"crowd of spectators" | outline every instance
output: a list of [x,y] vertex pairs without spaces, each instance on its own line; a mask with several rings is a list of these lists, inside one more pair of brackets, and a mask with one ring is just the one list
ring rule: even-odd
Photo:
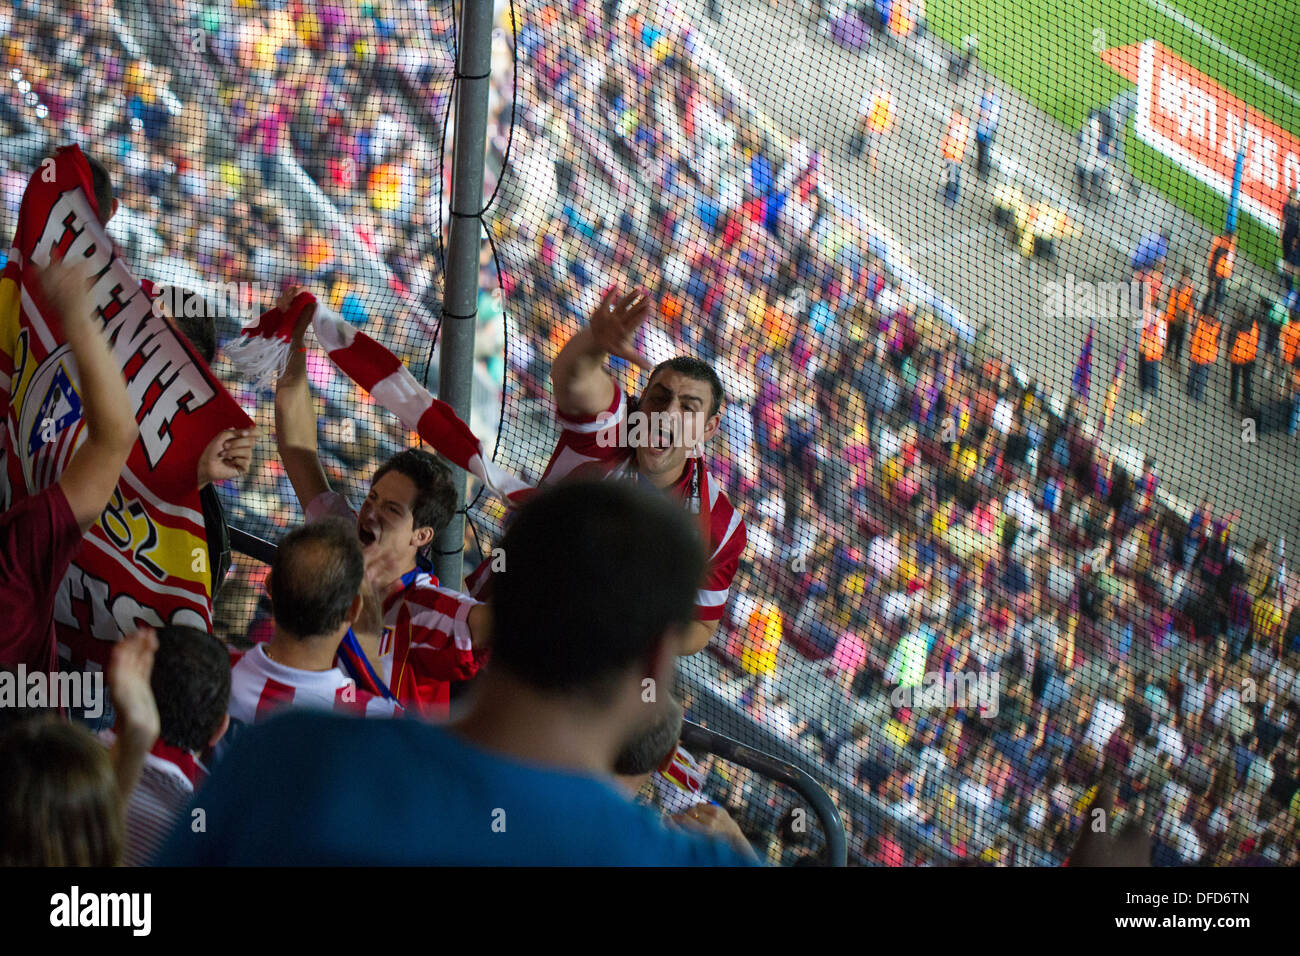
[[[112,230],[138,274],[157,281],[160,261],[178,262],[213,285],[251,284],[255,297],[236,306],[243,319],[270,305],[282,282],[297,277],[321,287],[330,305],[392,347],[415,369],[429,362],[430,306],[440,298],[439,202],[445,226],[451,154],[440,155],[432,131],[440,131],[451,71],[451,5],[373,4],[366,13],[339,5],[196,3],[168,7],[6,3],[4,65],[15,84],[0,96],[10,148],[0,160],[1,226],[11,234],[31,167],[50,143],[77,142],[106,164],[124,208]],[[344,487],[360,487],[382,460],[411,439],[391,417],[376,414],[353,386],[321,359],[311,364],[313,383],[330,403],[323,443],[327,470]],[[263,450],[246,480],[220,489],[230,522],[268,538],[279,537],[289,525],[281,507],[290,489],[276,458]],[[214,116],[200,99],[187,100],[183,65],[175,73],[124,42],[118,30],[132,31],[147,12],[170,18],[182,46],[209,67],[220,85]],[[260,591],[265,568],[237,556],[222,607],[224,633],[241,635]],[[492,80],[489,190],[504,153],[511,71],[509,51],[499,41]],[[374,303],[354,271],[346,227],[392,274],[383,323],[369,322]],[[284,191],[283,158],[300,163],[344,218],[323,221]],[[269,400],[237,380],[221,358],[215,368],[267,435],[271,425]],[[503,335],[486,320],[480,334],[483,364],[501,380],[501,361],[488,350]],[[20,136],[33,126],[43,134],[32,149],[16,149]],[[526,133],[511,148],[526,157]],[[225,339],[237,330],[233,322],[217,330]],[[500,298],[484,295],[484,314]],[[485,253],[484,283],[492,273]]]
[[[536,93],[519,118],[538,127],[566,104],[596,101],[610,140],[652,195],[649,229],[635,229],[632,208],[611,217],[589,205],[589,181],[599,169],[557,149],[562,211],[549,222],[513,220],[503,253],[520,285],[510,301],[520,326],[508,357],[523,396],[543,398],[549,362],[609,283],[645,286],[658,301],[658,321],[641,344],[652,355],[682,347],[713,362],[728,389],[729,410],[710,464],[746,517],[751,546],[729,600],[729,638],[716,647],[725,693],[763,725],[817,754],[844,787],[865,788],[888,806],[889,829],[849,823],[860,862],[903,862],[899,833],[958,858],[1000,863],[1062,860],[1106,761],[1119,770],[1121,814],[1148,814],[1164,861],[1225,863],[1295,854],[1297,721],[1294,594],[1271,541],[1243,550],[1231,538],[1231,521],[1210,506],[1181,517],[1160,503],[1156,462],[1128,463],[1099,443],[1085,404],[1051,391],[949,329],[895,280],[862,233],[821,199],[818,154],[802,144],[778,144],[713,77],[696,68],[689,26],[668,16],[650,23],[633,15],[599,28],[590,17],[541,18],[539,62],[573,65],[538,72]],[[924,674],[986,674],[998,683],[994,706],[893,707],[905,647],[918,646]],[[743,774],[708,784],[731,807],[754,805],[755,832],[773,833],[781,802]],[[546,442],[519,429],[509,440]]]
[[[480,336],[509,346],[494,361],[508,403],[502,442],[521,460],[546,455],[554,442],[511,411],[546,394],[549,363],[612,282],[650,289],[658,308],[641,345],[655,361],[685,350],[715,364],[729,398],[709,466],[746,519],[751,548],[731,591],[727,627],[711,647],[720,692],[757,721],[821,760],[841,793],[860,788],[886,807],[884,824],[845,816],[854,860],[879,866],[933,861],[939,855],[997,864],[1061,860],[1106,764],[1118,771],[1121,814],[1151,821],[1158,862],[1296,862],[1300,816],[1296,590],[1268,540],[1240,549],[1221,501],[1181,517],[1159,503],[1157,465],[1128,466],[1097,441],[1087,406],[1026,378],[1006,360],[955,334],[890,273],[863,227],[825,200],[817,144],[784,143],[699,63],[691,26],[670,4],[520,3],[497,11],[503,32],[517,24],[518,77],[498,40],[488,138],[498,160],[510,139],[510,167],[544,172],[553,202],[522,202],[493,221],[503,268],[499,290],[485,254],[482,310],[500,324]],[[5,67],[22,71],[55,139],[85,142],[109,167],[121,198],[173,255],[215,282],[320,282],[333,306],[386,341],[415,369],[427,358],[422,318],[436,296],[450,159],[439,154],[451,61],[451,4],[245,4],[222,1],[177,7],[204,32],[232,142],[262,157],[251,169],[203,123],[170,108],[173,72],[129,55],[88,3],[57,13],[47,4],[6,7]],[[327,402],[321,446],[335,488],[360,488],[387,454],[413,440],[320,359],[308,371]],[[403,305],[380,321],[347,271],[343,235],[281,201],[278,157],[290,153],[393,275]],[[772,859],[799,858],[783,796],[745,773],[711,762],[706,787],[755,836],[784,831]],[[231,521],[276,539],[288,528],[292,491],[275,455],[262,452],[239,487],[222,489]],[[996,703],[895,706],[894,690],[919,674],[986,674],[999,689]],[[219,604],[221,636],[238,641],[250,625],[265,569],[239,559]],[[268,435],[269,406],[217,365]],[[7,228],[29,170],[4,170]],[[634,394],[635,370],[614,364]]]

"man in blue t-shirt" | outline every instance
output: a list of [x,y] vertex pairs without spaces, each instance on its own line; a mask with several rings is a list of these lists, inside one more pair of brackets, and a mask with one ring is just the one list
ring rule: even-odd
[[465,713],[442,728],[414,720],[372,721],[303,713],[284,714],[250,730],[235,746],[194,800],[205,816],[204,832],[193,832],[189,815],[183,818],[160,857],[164,865],[737,865],[753,861],[734,822],[715,814],[679,824],[726,840],[667,829],[653,812],[630,803],[614,786],[611,775],[622,748],[660,720],[671,701],[674,663],[686,639],[705,562],[698,533],[689,516],[667,499],[627,483],[574,481],[546,490],[521,509],[500,544],[507,563],[493,581],[494,654]]

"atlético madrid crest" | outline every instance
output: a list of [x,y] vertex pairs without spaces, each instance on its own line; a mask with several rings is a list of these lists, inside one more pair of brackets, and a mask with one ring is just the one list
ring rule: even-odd
[[82,401],[73,378],[75,363],[68,345],[59,346],[44,359],[33,374],[22,398],[17,434],[21,437],[22,452],[20,459],[27,487],[32,494],[47,487],[57,479],[83,437],[79,424],[82,419]]

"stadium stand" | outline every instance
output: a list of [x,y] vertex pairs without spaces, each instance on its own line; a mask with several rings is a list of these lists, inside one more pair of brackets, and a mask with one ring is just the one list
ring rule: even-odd
[[[499,5],[494,48],[473,428],[498,465],[536,481],[556,444],[548,370],[612,284],[649,290],[654,309],[637,342],[654,363],[685,352],[713,365],[727,392],[720,433],[708,447],[709,470],[745,520],[749,542],[709,649],[677,664],[688,720],[682,745],[701,759],[695,789],[729,810],[764,859],[785,864],[816,858],[853,865],[1061,865],[1076,842],[1104,766],[1118,769],[1118,814],[1153,827],[1156,862],[1183,864],[1300,863],[1300,590],[1273,538],[1245,538],[1226,498],[1191,510],[1169,498],[1154,467],[1103,442],[1096,403],[1049,383],[995,347],[900,255],[886,227],[847,203],[832,186],[833,144],[786,137],[758,112],[683,11],[672,4],[520,1]],[[74,141],[107,165],[124,211],[109,229],[137,276],[208,290],[253,283],[259,305],[217,320],[223,346],[291,281],[307,285],[341,317],[377,339],[435,391],[444,234],[448,219],[455,26],[451,4],[120,0],[116,5],[5,3],[0,226],[11,234],[31,171],[55,145]],[[223,353],[212,367],[264,436],[245,475],[216,484],[237,554],[215,600],[213,632],[234,649],[266,639],[266,548],[299,522],[293,489],[273,447],[272,392],[243,379]],[[320,455],[333,488],[359,501],[380,463],[419,439],[314,349],[307,370],[321,407]],[[491,557],[506,510],[475,485],[466,566]],[[637,367],[615,357],[610,370],[628,396],[646,384]],[[818,822],[804,839],[789,815],[809,808]]]

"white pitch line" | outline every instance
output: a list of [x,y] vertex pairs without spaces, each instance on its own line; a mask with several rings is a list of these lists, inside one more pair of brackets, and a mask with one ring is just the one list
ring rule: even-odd
[[1300,106],[1300,93],[1276,78],[1253,61],[1230,47],[1211,32],[1186,16],[1163,0],[1141,0],[1148,6],[1177,23],[1215,50],[1231,60],[1294,103]]

